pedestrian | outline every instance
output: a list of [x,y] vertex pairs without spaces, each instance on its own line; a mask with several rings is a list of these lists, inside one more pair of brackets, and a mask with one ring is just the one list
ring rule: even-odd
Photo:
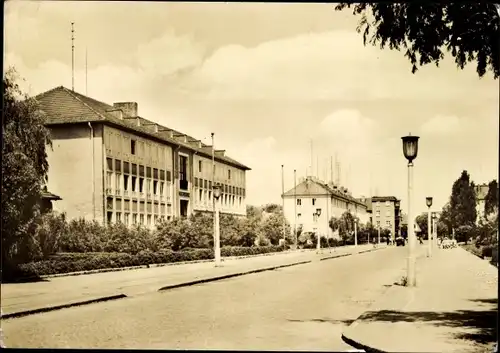
[[423,244],[423,241],[421,236],[417,239],[419,239],[419,243],[422,244]]

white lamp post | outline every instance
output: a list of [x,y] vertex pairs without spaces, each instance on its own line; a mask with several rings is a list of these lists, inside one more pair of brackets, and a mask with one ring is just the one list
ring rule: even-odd
[[426,204],[428,208],[428,253],[428,257],[431,257],[432,255],[432,239],[431,241],[432,233],[432,226],[431,215],[431,211],[430,209],[432,205],[433,199],[432,197],[426,197]]
[[215,213],[214,218],[215,216],[214,229],[214,242],[215,264],[216,268],[221,265],[221,260],[220,239],[220,235],[219,212],[219,206],[218,201],[220,197],[221,193],[221,189],[220,185],[213,185],[213,194],[215,201]]
[[356,243],[358,243],[357,240],[357,220],[355,217],[354,222],[354,236],[355,246],[356,248],[358,244]]
[[412,214],[412,209],[411,205],[412,201],[413,166],[413,160],[417,157],[418,149],[418,144],[419,136],[408,136],[402,137],[403,147],[403,152],[405,157],[408,161],[408,209],[407,213],[408,221],[407,229],[408,235],[409,252],[407,260],[407,285],[411,287],[416,286],[416,260],[415,251],[416,243],[414,225],[414,220]]
[[378,245],[380,245],[380,231],[381,233],[380,226],[380,222],[378,225]]
[[320,217],[321,213],[321,209],[317,209],[315,215],[316,215],[315,219],[317,235],[317,253],[319,253],[321,248],[320,239],[320,234],[318,230],[317,223],[318,225],[318,218]]

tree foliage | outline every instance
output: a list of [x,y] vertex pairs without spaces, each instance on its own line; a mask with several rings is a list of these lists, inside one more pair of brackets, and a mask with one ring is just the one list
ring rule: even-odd
[[342,3],[336,6],[335,10],[342,10],[353,6],[353,14],[361,16],[357,29],[358,33],[363,33],[364,44],[379,45],[381,49],[387,47],[403,52],[412,65],[412,73],[416,72],[418,67],[434,62],[437,67],[447,51],[454,57],[457,67],[463,69],[467,63],[475,61],[477,66],[476,70],[479,77],[483,77],[487,70],[493,71],[494,79],[498,78],[500,70],[499,43],[498,39],[500,34],[498,13],[495,5],[487,3],[427,3],[413,2],[399,3],[381,2],[379,3]]
[[496,212],[498,209],[498,200],[499,190],[498,185],[496,180],[492,180],[488,185],[488,192],[485,198],[484,213],[485,217],[486,217],[492,213]]
[[468,225],[472,225],[475,223],[477,215],[476,208],[476,198],[474,186],[474,183],[470,181],[470,177],[467,171],[464,170],[459,178],[454,182],[450,199],[450,210],[451,222],[454,229],[456,229],[461,226]]
[[19,78],[14,69],[10,68],[6,72],[3,79],[3,119],[2,123],[3,133],[2,156],[2,183],[1,187],[2,195],[2,266],[25,260],[30,257],[29,252],[33,249],[36,220],[40,208],[41,188],[47,180],[48,166],[46,150],[46,145],[50,145],[49,131],[44,127],[44,117],[38,106],[36,101],[23,93],[16,82]]
[[426,240],[428,236],[428,214],[429,213],[425,212],[417,216],[415,220],[416,224],[417,224],[421,231],[421,234]]

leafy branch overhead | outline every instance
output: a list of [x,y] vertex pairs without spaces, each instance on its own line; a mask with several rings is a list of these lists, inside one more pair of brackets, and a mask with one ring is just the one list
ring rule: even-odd
[[497,80],[500,71],[499,32],[500,18],[495,4],[487,3],[382,3],[361,3],[357,4],[341,3],[334,8],[339,11],[353,6],[353,15],[362,15],[357,28],[358,33],[363,33],[364,44],[379,45],[382,50],[387,46],[391,49],[402,51],[412,64],[412,73],[416,72],[419,67],[434,62],[438,67],[446,51],[455,58],[455,62],[460,69],[464,68],[467,63],[475,61],[477,65],[476,70],[479,77],[483,77],[487,71],[491,71]]

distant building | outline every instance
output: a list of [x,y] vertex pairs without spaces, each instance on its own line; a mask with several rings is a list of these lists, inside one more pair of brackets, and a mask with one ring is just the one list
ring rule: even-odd
[[55,201],[62,200],[60,196],[53,194],[48,191],[46,186],[42,189],[41,196],[41,203],[40,205],[41,209],[41,213],[45,213],[49,212],[53,210],[53,206],[52,202]]
[[[292,230],[296,220],[297,227],[302,226],[302,232],[315,232],[324,236],[332,237],[332,232],[329,226],[329,220],[333,217],[340,218],[344,212],[349,211],[354,215],[358,217],[361,223],[365,223],[369,222],[369,215],[367,211],[367,205],[363,202],[353,197],[348,189],[331,183],[326,183],[315,177],[309,176],[299,182],[296,187],[289,190],[282,195],[284,199],[284,215],[288,222],[292,225]],[[320,210],[320,217],[315,216]]]
[[[35,97],[47,117],[45,124],[51,132],[52,148],[47,150],[49,167],[48,188],[62,198],[54,208],[66,212],[68,219],[83,218],[104,223],[121,222],[127,225],[142,224],[152,228],[161,219],[170,219],[174,217],[185,217],[195,212],[212,212],[213,188],[212,147],[192,137],[138,116],[138,105],[134,101],[108,104],[83,95],[61,86],[48,91]],[[246,215],[246,173],[250,168],[227,156],[224,150],[215,150],[215,183],[222,186],[220,199],[221,212],[242,216]]]
[[476,209],[477,215],[476,222],[478,222],[482,219],[484,219],[484,212],[486,195],[488,194],[489,188],[488,184],[482,184],[480,185],[476,185],[475,187],[476,199]]
[[393,238],[399,234],[400,228],[401,218],[400,201],[394,196],[376,196],[371,199],[372,200],[373,224],[375,228],[387,229],[391,231],[391,234]]

